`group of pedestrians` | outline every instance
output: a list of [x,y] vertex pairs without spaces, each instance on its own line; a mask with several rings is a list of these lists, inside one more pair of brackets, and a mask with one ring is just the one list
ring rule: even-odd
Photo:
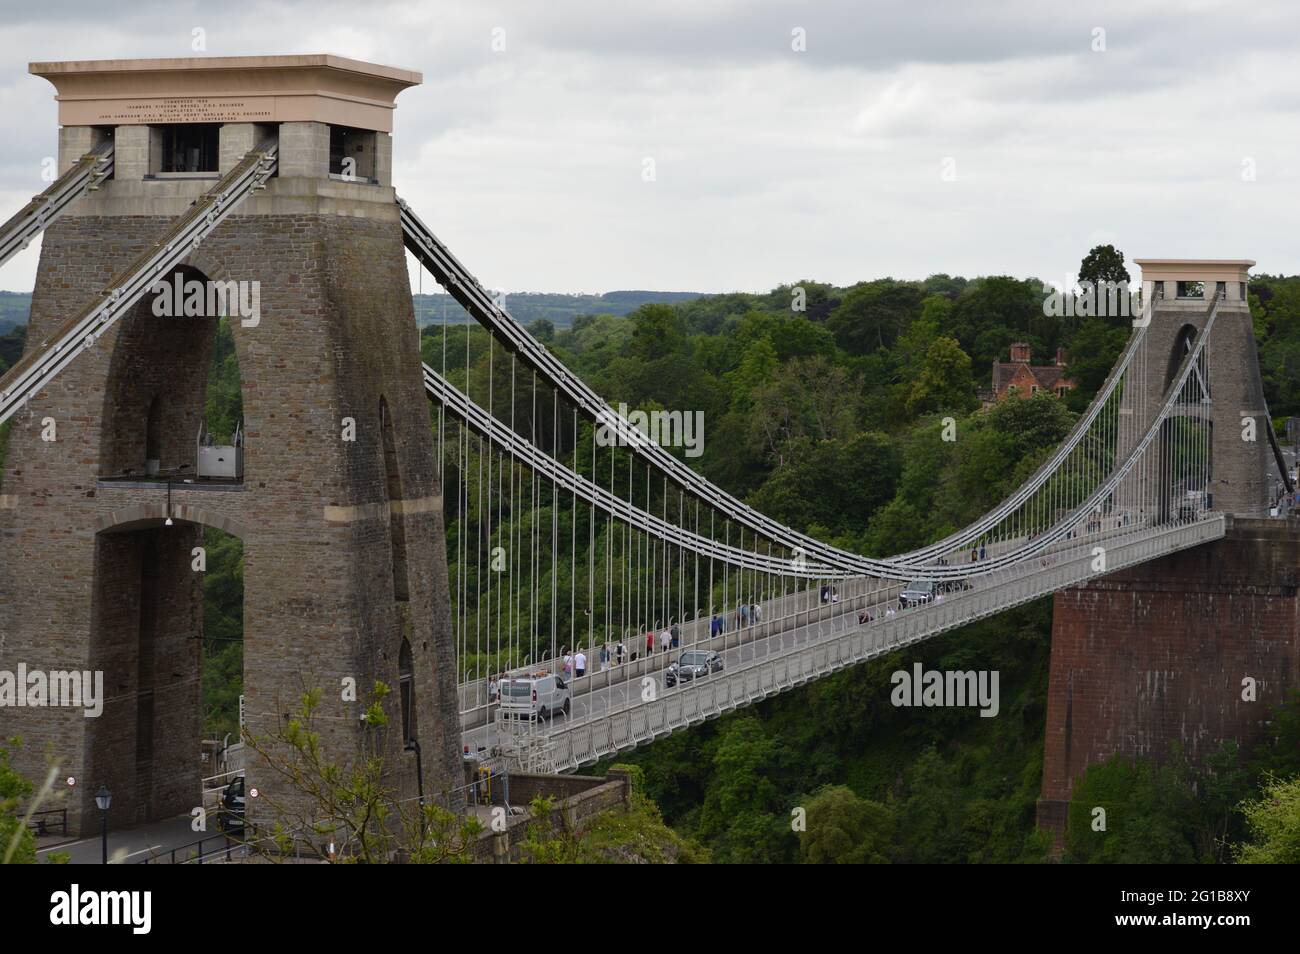
[[[630,652],[622,640],[604,642],[599,649],[598,658],[601,672],[620,665],[627,661],[637,661],[642,644],[647,658],[657,652],[669,653],[681,646],[681,629],[679,624],[673,623],[663,630],[649,629],[645,632],[643,645],[639,639],[633,640]],[[566,646],[562,651],[562,670],[565,679],[581,678],[587,674],[588,659],[582,648],[571,653]],[[733,614],[734,629],[758,623],[762,617],[762,607],[757,603],[738,603]],[[499,701],[500,681],[506,678],[504,674],[499,676],[494,674],[488,678],[488,692],[490,701]],[[726,627],[724,615],[714,614],[710,622],[710,637],[723,635]]]
[[586,675],[587,667],[587,655],[580,649],[575,653],[570,653],[566,647],[562,652],[562,661],[565,680],[576,677],[580,678]]
[[[646,656],[653,655],[656,651],[667,652],[677,648],[681,642],[681,630],[677,622],[662,630],[649,629],[645,632],[643,644],[640,637],[632,641],[632,647],[630,651],[623,640],[607,641],[601,645],[599,652],[600,671],[604,671],[628,661],[636,661],[643,651]],[[585,666],[584,671],[575,673],[580,676],[585,674]]]

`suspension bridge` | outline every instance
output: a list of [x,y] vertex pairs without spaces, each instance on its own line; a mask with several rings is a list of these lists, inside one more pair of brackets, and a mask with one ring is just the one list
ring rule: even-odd
[[[1014,493],[968,526],[917,550],[881,558],[845,551],[778,523],[714,485],[617,413],[512,316],[391,186],[391,101],[419,75],[327,56],[32,66],[61,90],[62,175],[0,229],[0,263],[46,234],[25,354],[0,380],[0,420],[15,423],[0,516],[0,655],[49,668],[118,668],[103,734],[60,716],[26,723],[36,740],[86,750],[83,773],[114,773],[156,812],[195,781],[174,765],[194,739],[194,581],[186,571],[194,532],[171,544],[160,528],[214,526],[243,537],[246,547],[245,680],[256,725],[283,715],[292,675],[329,682],[359,675],[401,685],[401,741],[424,745],[429,789],[452,787],[461,749],[543,771],[571,770],[1029,601],[1223,538],[1233,518],[1268,516],[1277,480],[1293,491],[1263,400],[1247,302],[1248,261],[1143,260],[1142,304],[1119,362],[1065,439]],[[261,283],[263,310],[256,323],[231,320],[246,393],[242,474],[227,481],[196,479],[188,446],[200,417],[206,331],[171,332],[148,312],[157,286],[176,275]],[[267,99],[311,87],[319,108],[248,120],[230,103],[210,105],[211,143],[164,115],[123,125],[105,122],[122,100],[169,82],[206,101],[224,90],[238,65]],[[473,331],[444,324],[431,336],[440,361],[419,360],[404,252],[471,315]],[[539,673],[567,675],[568,706],[544,718],[508,718],[497,699],[502,679]],[[692,680],[665,676],[685,651],[717,652],[719,668]],[[350,745],[346,700],[331,710],[335,745]],[[165,169],[167,149],[203,168]],[[52,420],[63,436],[41,440]],[[54,579],[34,562],[63,568]]]

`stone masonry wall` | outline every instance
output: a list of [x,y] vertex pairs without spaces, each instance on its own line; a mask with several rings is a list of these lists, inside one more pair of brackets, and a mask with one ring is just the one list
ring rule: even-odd
[[[1300,683],[1300,520],[1235,520],[1226,539],[1110,575],[1055,595],[1040,825],[1062,832],[1073,783],[1088,766],[1117,754],[1162,759],[1177,742],[1194,764],[1215,751],[1221,741],[1231,739],[1245,746],[1257,739],[1272,706]],[[1256,680],[1256,702],[1243,701],[1243,678]]]
[[[353,679],[363,695],[377,678],[393,687],[389,713],[397,726],[397,656],[403,636],[411,642],[426,792],[451,790],[460,768],[440,491],[420,373],[417,339],[396,206],[377,202],[363,216],[313,213],[233,215],[186,262],[210,279],[260,281],[261,317],[255,327],[232,321],[243,386],[246,444],[243,488],[218,490],[172,487],[173,514],[239,534],[245,545],[245,689],[250,730],[265,735],[290,711],[304,688],[325,689],[318,722],[330,751],[343,761],[357,751],[359,704],[341,700],[343,679]],[[91,797],[100,780],[117,779],[111,825],[136,820],[142,813],[140,785],[157,794],[149,812],[170,811],[176,798],[163,789],[168,778],[187,791],[200,755],[196,718],[170,713],[171,724],[192,738],[182,744],[156,732],[154,765],[134,767],[141,672],[139,640],[142,563],[151,546],[161,564],[153,596],[176,608],[157,617],[152,671],[155,722],[170,711],[159,700],[180,697],[196,685],[196,662],[167,648],[190,618],[189,640],[202,633],[193,580],[181,579],[177,566],[189,573],[188,549],[149,544],[166,514],[166,489],[100,482],[137,457],[142,408],[154,393],[170,404],[168,438],[178,450],[193,443],[191,428],[200,362],[183,358],[196,326],[177,326],[166,342],[141,331],[156,318],[138,310],[103,336],[15,417],[0,507],[0,668],[103,668],[114,702],[93,728],[80,712],[22,709],[0,710],[0,732],[25,737],[18,768],[40,778],[47,758],[80,782],[68,805],[74,831],[98,822]],[[167,216],[71,214],[53,225],[45,236],[27,340],[31,343],[85,303],[167,226]],[[389,501],[378,425],[381,397],[392,410],[403,500]],[[394,512],[405,522],[409,600],[395,602],[388,521]],[[414,761],[402,757],[400,732],[389,731],[384,744],[413,792]],[[255,763],[248,779],[272,800],[287,794]],[[59,425],[57,442],[40,440],[41,420],[49,416]],[[340,439],[346,416],[356,420],[356,442]],[[302,182],[277,183],[299,197]]]

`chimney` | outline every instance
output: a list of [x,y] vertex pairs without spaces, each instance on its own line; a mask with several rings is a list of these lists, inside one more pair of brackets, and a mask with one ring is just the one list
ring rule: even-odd
[[1068,359],[1064,348],[1059,346],[1056,353],[1055,364],[1059,367],[1064,367],[1067,363]]
[[1027,343],[1020,342],[1011,344],[1010,349],[1010,358],[1011,362],[1028,363],[1031,359],[1030,345]]

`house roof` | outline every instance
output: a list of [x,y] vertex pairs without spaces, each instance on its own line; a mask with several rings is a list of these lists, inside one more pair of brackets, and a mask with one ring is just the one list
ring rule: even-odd
[[1056,365],[1037,366],[1022,362],[1005,362],[995,361],[993,365],[992,385],[995,394],[1002,394],[1012,385],[1029,393],[1032,385],[1044,390],[1053,391],[1059,386],[1073,387],[1073,382],[1066,378],[1063,367]]

